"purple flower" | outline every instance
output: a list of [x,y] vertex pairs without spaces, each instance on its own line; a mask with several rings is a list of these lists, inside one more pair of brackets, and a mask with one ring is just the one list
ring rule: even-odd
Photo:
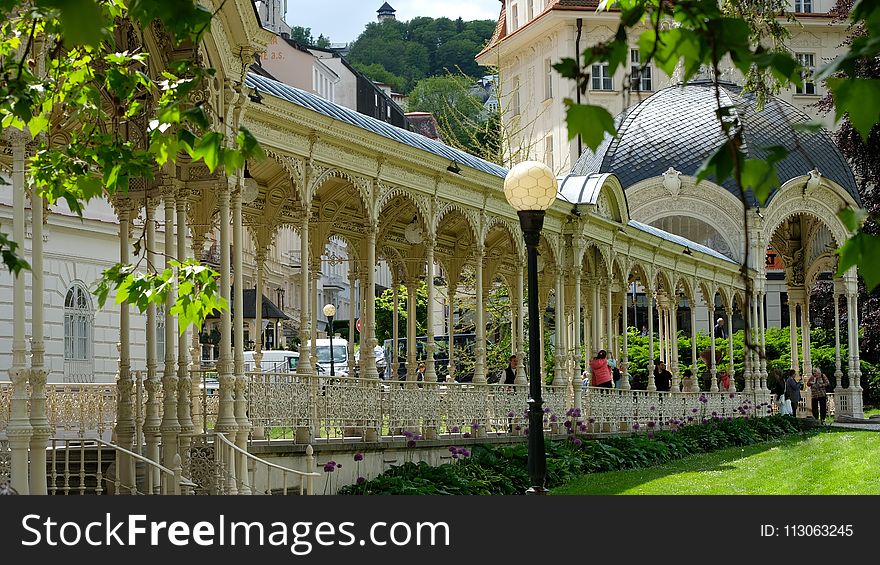
[[579,438],[575,438],[573,444],[574,442],[574,445],[579,447],[581,446],[583,442]]
[[634,422],[632,427],[633,427],[634,430],[638,430],[640,427],[639,423],[638,422]]
[[451,430],[451,433],[459,433],[459,431],[460,431],[458,426],[454,426]]
[[508,418],[512,418],[514,417],[514,413],[513,411],[509,411],[507,415]]
[[553,413],[550,417],[550,422],[552,423],[556,423],[558,419],[556,415],[554,414]]
[[520,425],[516,425],[514,428],[515,431],[520,431],[522,429]]
[[366,481],[365,477],[361,477],[363,476],[359,477],[358,476],[356,483],[358,484],[362,484],[366,482]]
[[471,436],[472,435],[468,432],[465,432],[462,437],[466,438],[470,438]]
[[471,453],[470,451],[464,448],[460,450],[459,453],[462,457],[470,457]]
[[340,463],[336,464],[336,467],[339,469],[343,468],[342,467],[342,465],[343,464]]
[[654,421],[649,421],[647,424],[648,428],[654,428],[656,424]]
[[550,408],[549,407],[545,407],[543,410],[544,413],[548,413],[550,412]]
[[416,447],[416,441],[411,439],[409,440],[408,440],[406,445],[407,445],[408,448],[412,448]]
[[649,431],[647,434],[647,436],[649,439],[653,439],[654,438],[654,434],[653,431]]
[[523,432],[524,434],[524,435],[528,436],[529,430],[529,428],[525,428]]
[[477,430],[481,427],[481,424],[477,422],[474,422],[472,425],[472,430],[476,431]]
[[323,467],[323,471],[326,473],[330,473],[334,472],[336,466],[334,462],[330,461],[326,463],[325,463]]
[[363,461],[364,457],[362,453],[358,452],[359,453],[355,453],[353,457],[354,461],[358,462]]
[[692,413],[697,413],[698,411],[698,409],[697,408],[693,408],[692,411]]
[[710,414],[713,416],[717,416],[717,412],[715,411],[714,411]]
[[456,453],[458,448],[454,446],[450,446],[448,449],[449,452],[454,454],[455,453]]
[[408,431],[404,431],[403,434],[403,436],[409,439],[410,438],[412,438],[413,434],[412,432]]
[[694,420],[694,418],[690,416],[687,419],[688,422],[693,422]]
[[572,424],[573,423],[569,420],[567,420],[564,422],[564,426],[567,428],[571,428]]

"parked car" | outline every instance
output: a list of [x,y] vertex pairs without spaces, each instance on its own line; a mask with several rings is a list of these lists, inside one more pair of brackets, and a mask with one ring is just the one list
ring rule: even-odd
[[[299,360],[299,353],[295,351],[281,350],[267,350],[262,352],[261,368],[261,372],[266,373],[295,373]],[[254,358],[254,351],[244,351],[244,366],[246,372],[252,372],[256,370],[256,366]]]
[[329,338],[323,339],[317,339],[315,343],[315,350],[317,365],[317,373],[331,375],[331,357],[333,368],[333,376],[338,377],[343,377],[348,376],[349,372],[348,361],[348,342],[344,339],[334,337],[332,341],[333,347],[331,352],[330,344],[331,340]]
[[[385,376],[387,368],[387,363],[384,349],[380,346],[377,345],[374,349],[374,354],[377,370],[381,379],[387,378]],[[360,368],[360,348],[354,354],[355,365],[354,372],[354,376],[359,376]]]

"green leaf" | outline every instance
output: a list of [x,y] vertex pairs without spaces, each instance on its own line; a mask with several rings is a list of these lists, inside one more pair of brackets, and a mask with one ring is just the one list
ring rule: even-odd
[[573,58],[564,58],[559,62],[551,66],[563,77],[565,78],[576,79],[579,75],[577,62]]
[[44,0],[40,3],[60,9],[61,13],[60,22],[66,44],[95,46],[99,45],[106,35],[106,22],[103,11],[97,0]]
[[617,132],[614,123],[614,119],[608,111],[600,106],[576,104],[570,99],[565,99],[564,103],[568,109],[566,117],[569,135],[568,139],[570,140],[580,135],[589,148],[594,151],[598,148],[607,134],[616,136]]
[[738,155],[741,160],[742,154],[731,149],[733,141],[729,141],[724,144],[702,164],[696,173],[698,183],[710,177],[718,184],[722,184],[731,174],[734,168],[734,155]]
[[765,204],[771,192],[779,186],[779,182],[776,170],[775,164],[772,160],[754,159],[747,159],[741,163],[741,181],[743,189],[752,191],[758,201],[761,205]]
[[846,113],[854,128],[859,132],[866,143],[871,130],[880,119],[880,79],[836,78],[830,78],[825,82],[833,94],[836,110],[835,120],[839,121]]
[[844,244],[837,252],[840,257],[838,264],[838,276],[842,276],[845,272],[855,265],[865,282],[868,292],[872,292],[880,283],[880,263],[877,259],[880,255],[880,236],[859,232],[848,240]]
[[220,133],[214,132],[210,132],[198,139],[189,155],[195,160],[203,159],[210,172],[213,172],[220,161],[220,152],[222,137]]
[[843,208],[838,214],[838,216],[850,232],[855,232],[862,225],[867,218],[867,212],[861,208]]

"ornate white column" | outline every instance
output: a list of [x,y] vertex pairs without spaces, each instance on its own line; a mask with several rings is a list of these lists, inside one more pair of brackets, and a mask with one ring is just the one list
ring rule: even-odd
[[805,291],[804,301],[802,305],[802,342],[803,352],[802,356],[803,360],[803,374],[805,378],[810,375],[812,370],[811,349],[811,325],[809,307],[809,292]]
[[[861,397],[863,389],[860,383],[862,373],[860,369],[860,354],[858,336],[859,323],[858,314],[858,292],[856,287],[849,297],[852,308],[847,311],[852,313],[848,317],[852,318],[852,329],[851,333],[852,337],[852,352],[850,355],[853,365],[853,370],[850,376],[850,389],[854,389],[857,393],[859,405],[859,413],[853,414],[858,416],[861,411]],[[857,287],[856,282],[852,286]]]
[[734,340],[733,336],[734,332],[733,323],[733,300],[731,300],[727,308],[728,345],[729,365],[728,370],[730,378],[731,387],[735,389],[735,383],[734,379],[735,375],[734,344]]
[[591,331],[593,339],[592,351],[588,352],[587,358],[590,359],[594,357],[601,348],[601,319],[600,286],[600,279],[594,276],[592,290],[591,321]]
[[372,222],[367,231],[366,287],[365,291],[366,307],[366,313],[368,320],[367,328],[368,348],[366,352],[362,352],[362,361],[365,365],[365,374],[367,378],[378,381],[378,374],[375,361],[374,350],[377,344],[376,333],[375,300],[376,293],[375,289],[376,283],[376,246],[379,226],[377,222]]
[[654,303],[656,296],[652,289],[646,287],[646,296],[648,304],[647,309],[649,344],[648,368],[648,378],[647,391],[657,391],[654,375]]
[[664,338],[665,338],[665,310],[662,302],[658,296],[657,300],[658,320],[658,340],[659,358],[665,362],[666,358]]
[[52,431],[48,422],[46,404],[46,390],[47,372],[44,367],[44,286],[43,241],[44,201],[36,189],[31,189],[32,225],[31,273],[32,287],[32,316],[31,363],[29,379],[31,389],[30,410],[30,424],[33,432],[30,441],[30,493],[38,495],[47,494],[46,456],[46,447]]
[[349,247],[349,264],[348,268],[349,290],[349,303],[348,346],[348,366],[351,372],[356,366],[354,358],[355,340],[355,310],[356,300],[355,302],[356,269],[354,263],[351,259],[351,252]]
[[580,377],[582,360],[582,349],[581,345],[582,341],[581,332],[582,325],[581,318],[581,296],[582,268],[576,267],[573,273],[574,282],[573,333],[572,358],[572,379],[575,402],[575,408],[580,409],[582,406],[582,390]]
[[[396,272],[392,272],[392,281],[393,310],[392,329],[392,348],[391,369],[391,379],[394,381],[398,380],[399,356],[399,288],[400,284]],[[451,352],[450,354],[450,363],[451,361]]]
[[745,382],[745,387],[743,392],[750,393],[754,391],[754,379],[759,370],[757,367],[757,357],[756,350],[759,345],[759,341],[756,298],[754,294],[749,294],[746,299],[748,304],[747,337],[749,347],[746,348],[745,357],[747,361],[744,372]]
[[834,374],[837,387],[844,388],[842,385],[841,354],[840,337],[840,324],[839,301],[840,296],[839,285],[840,285],[839,281],[835,281],[833,291],[834,313],[835,353],[835,372]]
[[426,360],[425,382],[437,382],[437,377],[434,359],[435,348],[434,335],[434,308],[435,304],[434,289],[434,254],[435,238],[430,234],[426,239],[425,243],[426,263],[426,280],[427,310],[426,323],[427,327]]
[[[310,278],[310,256],[309,225],[310,207],[306,207],[300,228],[300,310],[299,331],[300,343],[299,350],[300,356],[297,368],[297,375],[304,377],[314,375],[314,368],[311,363],[311,354],[312,346],[310,342],[311,336],[311,323]],[[301,441],[298,436],[297,443]]]
[[475,281],[476,303],[475,322],[476,326],[475,331],[476,335],[475,364],[473,384],[486,384],[487,380],[486,374],[485,357],[486,353],[485,332],[483,284],[483,270],[484,248],[482,244],[479,244],[475,253]]
[[759,319],[761,336],[760,361],[760,390],[769,394],[769,390],[766,385],[768,373],[767,368],[766,343],[766,330],[765,307],[765,294],[762,290],[759,296]]
[[710,364],[709,368],[710,380],[710,392],[718,392],[719,390],[717,379],[716,350],[715,318],[714,301],[714,296],[708,308],[710,335]]
[[[247,452],[247,442],[251,427],[247,412],[247,391],[248,379],[244,371],[243,264],[243,234],[241,189],[240,178],[232,195],[233,238],[234,310],[234,359],[235,389],[234,412],[238,428],[235,444],[241,449]],[[249,495],[249,488],[246,481],[247,459],[242,455],[236,458],[239,493]],[[255,308],[262,309],[261,297],[255,297]],[[276,327],[275,343],[279,344],[281,340],[279,328]]]
[[[20,272],[14,277],[13,288],[13,328],[12,365],[8,372],[12,383],[12,396],[9,422],[6,430],[11,453],[11,486],[21,494],[29,494],[29,477],[28,454],[31,437],[32,428],[28,412],[28,382],[26,329],[25,290],[26,281],[24,272]],[[24,174],[27,133],[15,131],[7,134],[12,146],[13,158],[12,182],[13,198],[13,223],[12,238],[24,251],[25,237],[25,205],[26,191]]]
[[[164,315],[165,319],[164,338],[165,351],[164,360],[164,370],[162,378],[163,398],[163,413],[160,427],[162,442],[162,454],[163,464],[167,467],[173,467],[174,456],[178,453],[178,437],[180,430],[178,419],[177,402],[178,379],[176,366],[175,348],[176,318],[170,313],[175,303],[176,285],[171,284],[169,288],[165,303]],[[174,233],[175,211],[175,201],[173,188],[170,184],[163,190],[164,212],[164,243],[165,269],[172,269],[171,261],[175,258],[175,237]]]
[[[191,443],[191,436],[195,428],[192,417],[192,396],[193,384],[190,372],[187,351],[187,344],[190,340],[189,329],[187,328],[178,333],[178,376],[177,413],[181,436],[179,440],[180,455],[183,460],[187,457]],[[187,250],[186,239],[187,233],[186,192],[179,192],[176,203],[177,235],[177,252],[178,260],[182,262],[187,259]]]
[[611,357],[613,352],[613,318],[612,281],[610,276],[608,277],[606,287],[605,322],[606,341],[605,346],[609,357]]
[[[797,373],[799,370],[798,351],[797,322],[797,303],[792,300],[792,296],[789,296],[789,309],[790,331],[790,346],[791,368],[793,370]],[[745,353],[749,353],[747,349]]]
[[560,268],[557,272],[555,293],[556,297],[555,320],[554,320],[556,336],[555,365],[554,368],[553,386],[565,386],[567,374],[565,370],[567,360],[566,355],[567,346],[566,342],[565,319],[565,272]]
[[[679,362],[679,357],[677,333],[677,311],[679,304],[678,298],[674,293],[671,298],[669,316],[669,334],[668,341],[671,353],[670,358],[671,371],[677,384],[681,379],[681,372]],[[694,382],[696,384],[696,378]]]
[[[157,395],[161,389],[161,384],[157,372],[157,323],[156,319],[157,309],[155,303],[150,303],[147,308],[146,327],[146,380],[144,385],[147,395],[144,417],[143,430],[146,449],[145,456],[157,463],[161,462],[159,447],[160,443],[160,430],[161,422],[159,401]],[[153,216],[157,203],[154,199],[147,199],[145,205],[147,222],[146,227],[146,235],[147,259],[150,268],[159,269],[159,256],[156,246],[156,221]],[[158,475],[154,473],[154,478],[158,479]]]
[[407,293],[407,334],[406,343],[407,349],[406,376],[406,380],[410,382],[415,382],[417,378],[417,370],[418,366],[416,342],[417,332],[417,279],[409,278],[406,283]]
[[619,365],[621,376],[621,390],[630,390],[631,388],[628,371],[628,312],[628,308],[626,302],[626,292],[624,291],[622,310],[622,353]]
[[[131,449],[133,441],[134,428],[131,399],[132,395],[132,382],[130,370],[130,305],[124,301],[120,306],[120,316],[119,367],[117,377],[117,413],[115,433],[117,444],[126,449]],[[130,264],[130,248],[129,239],[131,204],[128,200],[120,199],[116,202],[117,211],[120,227],[120,264]],[[133,486],[134,474],[133,462],[130,457],[117,452],[116,461],[117,477],[122,487]]]
[[[232,350],[232,319],[230,307],[233,307],[231,297],[230,211],[231,185],[227,182],[221,182],[218,192],[220,245],[220,293],[229,306],[221,312],[220,348],[217,362],[218,378],[220,384],[219,413],[214,431],[224,434],[229,441],[235,441],[238,427],[234,412],[234,395],[235,379]],[[237,484],[233,476],[227,480],[227,487],[237,494]],[[234,476],[235,468],[229,469]]]
[[315,435],[318,424],[316,420],[317,415],[313,391],[317,385],[315,377],[316,369],[312,363],[313,347],[311,327],[313,323],[310,293],[311,270],[309,220],[311,213],[310,205],[305,205],[299,231],[300,239],[300,275],[299,279],[300,305],[299,334],[300,341],[299,350],[299,360],[297,366],[297,376],[308,384],[311,396],[310,400],[312,404],[310,411],[312,421],[310,426],[298,426],[295,433],[295,442],[301,444],[309,444]]
[[516,333],[517,347],[516,352],[518,360],[518,364],[516,370],[514,384],[519,385],[525,385],[529,382],[526,373],[526,355],[524,341],[525,303],[524,288],[525,266],[525,262],[521,259],[517,262],[516,281],[516,285],[517,303],[515,307],[517,314],[517,323],[515,327]]
[[264,332],[264,321],[262,317],[262,298],[264,294],[264,280],[265,272],[266,250],[255,240],[255,244],[258,248],[255,255],[256,264],[255,313],[254,361],[254,369],[259,373],[262,369],[261,361],[263,356],[262,347]]
[[[689,298],[691,330],[691,345],[692,363],[691,367],[692,377],[696,380],[699,375],[699,361],[697,339],[697,316],[695,295],[690,297]],[[712,314],[710,312],[710,327]]]
[[[320,254],[312,258],[309,282],[309,300],[311,304],[310,309],[312,315],[310,340],[313,345],[310,351],[311,356],[310,361],[316,372],[318,371],[317,350],[318,326],[318,318],[320,310],[318,303],[318,284],[321,274],[321,261]],[[277,334],[274,341],[277,345]]]
[[458,280],[453,280],[451,276],[447,288],[447,300],[449,313],[448,326],[448,372],[447,381],[451,382],[454,381],[455,369],[454,341],[455,327],[455,296],[457,292]]

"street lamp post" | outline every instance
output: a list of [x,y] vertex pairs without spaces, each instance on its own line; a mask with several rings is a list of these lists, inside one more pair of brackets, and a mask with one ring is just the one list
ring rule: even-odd
[[504,182],[504,192],[509,203],[518,213],[527,251],[528,315],[529,325],[529,368],[530,396],[529,400],[528,469],[532,485],[526,494],[545,494],[546,458],[543,431],[543,419],[540,366],[540,340],[538,294],[538,257],[537,253],[545,212],[555,200],[558,188],[557,181],[552,171],[541,162],[527,161],[518,164],[509,171]]
[[333,342],[333,318],[336,313],[336,307],[332,304],[326,304],[322,309],[324,314],[327,318],[329,323],[329,329],[330,369],[330,376],[335,377],[334,357]]

